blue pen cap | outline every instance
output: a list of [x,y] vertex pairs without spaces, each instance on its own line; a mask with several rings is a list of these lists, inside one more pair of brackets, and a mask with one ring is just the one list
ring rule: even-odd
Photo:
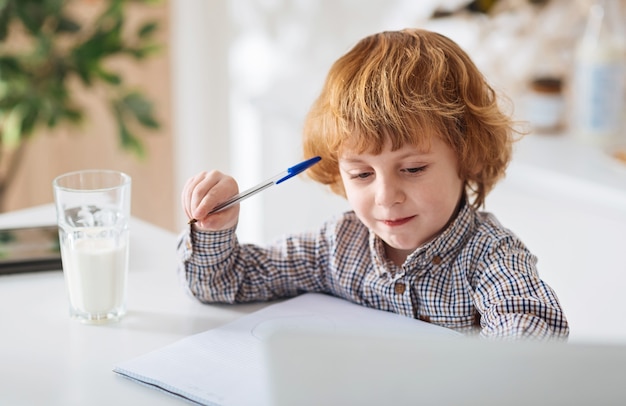
[[317,156],[297,164],[287,169],[288,174],[282,178],[276,181],[275,184],[279,184],[295,176],[309,168],[320,161],[321,157]]

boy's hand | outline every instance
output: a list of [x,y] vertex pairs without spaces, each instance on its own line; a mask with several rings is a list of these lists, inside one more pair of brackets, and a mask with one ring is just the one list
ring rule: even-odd
[[202,230],[209,230],[214,231],[227,229],[233,227],[237,224],[239,212],[239,205],[237,204],[225,210],[209,215],[206,214],[217,206],[238,193],[238,186],[236,182],[233,178],[218,171],[202,172],[191,178],[186,183],[182,192],[182,206],[187,216],[191,219],[195,219],[195,227]]

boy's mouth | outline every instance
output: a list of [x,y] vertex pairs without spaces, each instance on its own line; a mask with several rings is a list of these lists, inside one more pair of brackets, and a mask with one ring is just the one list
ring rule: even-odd
[[383,224],[387,226],[394,227],[403,225],[407,223],[412,220],[415,216],[412,216],[408,217],[390,220],[382,220]]

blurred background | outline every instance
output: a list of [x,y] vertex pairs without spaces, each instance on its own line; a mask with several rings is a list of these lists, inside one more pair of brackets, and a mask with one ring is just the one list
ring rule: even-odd
[[[83,119],[77,124],[60,120],[56,126],[41,125],[22,137],[24,142],[10,174],[7,156],[16,152],[7,140],[8,126],[15,102],[2,109],[2,174],[11,178],[2,196],[2,211],[52,202],[51,180],[60,173],[85,168],[108,168],[126,171],[133,177],[133,214],[170,230],[178,230],[184,223],[178,199],[184,180],[202,170],[218,169],[235,175],[242,190],[300,160],[300,134],[302,121],[332,63],[363,37],[375,32],[419,26],[436,30],[450,36],[467,50],[495,88],[518,102],[516,114],[523,108],[523,97],[533,78],[546,65],[559,80],[567,75],[576,42],[580,39],[592,1],[586,0],[517,0],[483,1],[439,0],[318,1],[284,0],[180,1],[26,0],[5,3],[5,16],[11,3],[19,4],[39,18],[42,28],[58,22],[58,8],[80,28],[75,32],[56,30],[55,37],[43,29],[32,36],[45,36],[62,51],[69,35],[84,38],[95,25],[94,21],[109,9],[122,9],[120,37],[130,44],[138,42],[136,32],[149,23],[156,26],[143,46],[151,49],[138,59],[129,52],[105,53],[93,63],[120,77],[125,87],[141,93],[152,106],[152,114],[158,126],[134,126],[133,135],[143,144],[143,158],[125,144],[101,83],[84,84],[72,71],[65,76],[75,105],[84,110]],[[315,224],[345,207],[344,201],[303,179],[259,196],[244,205],[240,233],[253,241],[265,240],[281,233]],[[42,44],[24,37],[28,30],[23,19],[13,18],[0,46],[4,56],[26,54]],[[3,83],[12,83],[4,65]],[[59,54],[60,61],[71,57]]]
[[[133,178],[132,215],[176,233],[184,228],[187,220],[180,209],[180,194],[185,181],[200,171],[216,169],[234,175],[242,191],[302,160],[300,138],[303,119],[319,91],[330,65],[362,38],[378,31],[421,27],[441,32],[459,43],[469,53],[527,135],[517,146],[507,176],[488,197],[486,208],[517,233],[538,256],[541,276],[557,290],[573,327],[572,336],[577,339],[626,339],[626,310],[621,288],[626,281],[626,267],[622,254],[626,241],[626,141],[622,127],[624,115],[624,16],[626,0],[318,0],[7,0],[0,3],[0,211],[4,212],[53,202],[51,180],[65,172],[93,167],[124,170]],[[263,243],[286,233],[316,228],[329,217],[348,209],[345,201],[302,176],[243,202],[238,233],[241,241]]]

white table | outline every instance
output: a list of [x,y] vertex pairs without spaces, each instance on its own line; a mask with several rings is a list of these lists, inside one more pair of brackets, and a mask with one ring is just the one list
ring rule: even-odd
[[[188,404],[182,400],[143,386],[119,376],[111,371],[117,363],[160,348],[184,337],[210,329],[261,308],[263,304],[241,305],[205,305],[186,295],[178,280],[176,269],[176,235],[137,219],[132,219],[130,235],[130,269],[128,281],[127,315],[119,322],[105,325],[85,325],[69,319],[67,298],[62,271],[50,271],[0,276],[0,405],[165,405]],[[54,205],[46,205],[0,215],[0,228],[56,223]]]

